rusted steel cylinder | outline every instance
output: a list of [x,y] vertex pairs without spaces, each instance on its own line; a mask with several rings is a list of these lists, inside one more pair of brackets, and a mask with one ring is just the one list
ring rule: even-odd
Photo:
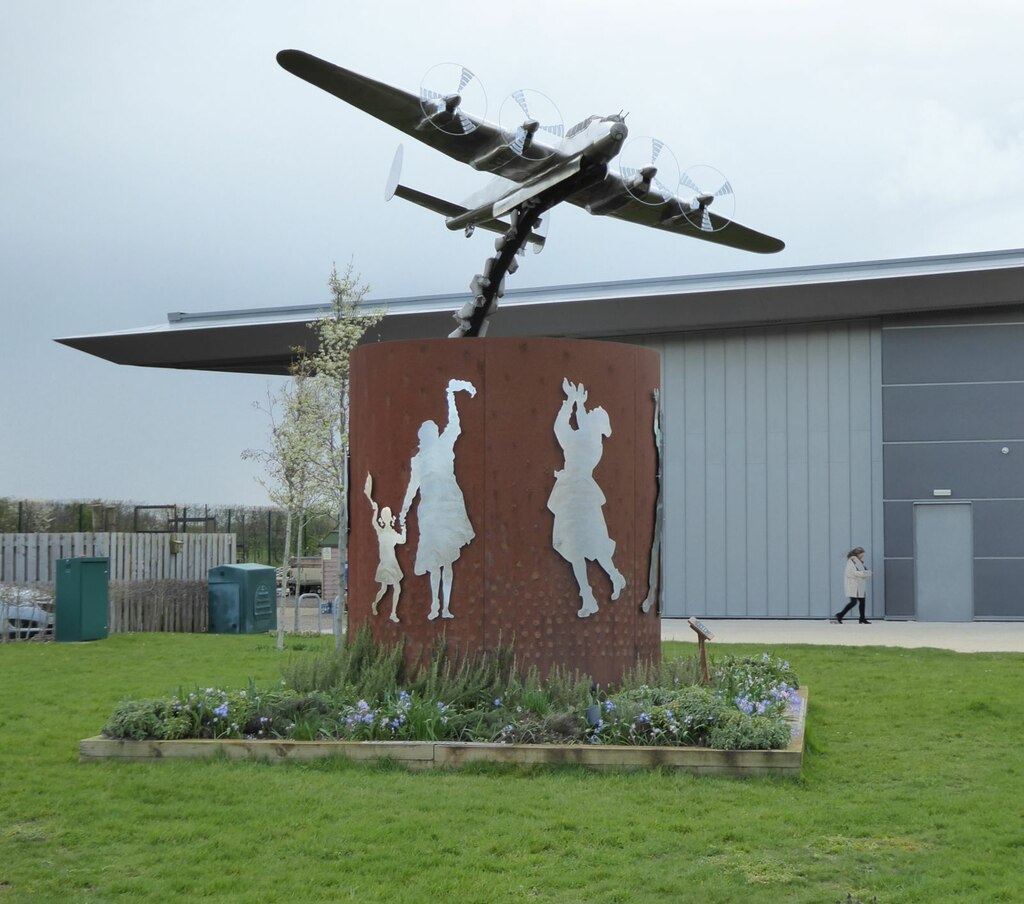
[[[519,664],[536,666],[544,675],[554,666],[582,671],[601,685],[614,685],[638,662],[659,660],[660,628],[656,605],[641,611],[649,594],[658,484],[654,391],[660,387],[658,352],[629,344],[577,340],[496,338],[389,342],[359,347],[351,358],[349,630],[369,624],[376,639],[391,642],[404,638],[410,659],[426,657],[441,635],[459,651],[483,651],[513,642]],[[393,622],[390,616],[396,583],[401,588]]]

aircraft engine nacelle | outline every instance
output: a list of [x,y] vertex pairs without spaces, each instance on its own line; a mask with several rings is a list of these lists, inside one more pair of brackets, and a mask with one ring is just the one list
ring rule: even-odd
[[626,185],[620,180],[608,175],[601,184],[593,189],[591,193],[591,200],[585,206],[586,212],[596,215],[604,215],[618,209],[628,203],[633,197]]

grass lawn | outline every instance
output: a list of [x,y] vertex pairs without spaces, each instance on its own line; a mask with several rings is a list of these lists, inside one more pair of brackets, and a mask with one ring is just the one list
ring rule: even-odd
[[[1024,870],[1024,760],[1019,741],[1024,718],[1024,655],[843,647],[714,645],[713,653],[774,653],[788,658],[810,693],[804,773],[802,780],[699,778],[656,772],[605,775],[576,770],[512,770],[488,767],[455,773],[408,773],[396,768],[333,761],[279,765],[209,761],[153,763],[78,763],[77,742],[97,733],[120,698],[170,695],[181,687],[267,685],[279,680],[281,659],[270,636],[138,634],[87,644],[9,644],[0,648],[0,902],[192,901],[603,902],[831,902],[853,896],[878,902],[1021,901]],[[290,656],[304,656],[329,639],[293,639]],[[666,644],[666,655],[693,654],[693,644]]]

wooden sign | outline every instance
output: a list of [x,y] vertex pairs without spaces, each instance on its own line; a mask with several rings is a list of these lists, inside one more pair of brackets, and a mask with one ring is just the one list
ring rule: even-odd
[[711,640],[714,638],[714,634],[700,621],[694,617],[690,617],[687,622],[693,630],[697,633],[702,640]]
[[707,662],[705,642],[714,639],[714,635],[701,621],[691,616],[688,620],[689,625],[698,635],[700,661],[704,684],[710,684],[710,676]]

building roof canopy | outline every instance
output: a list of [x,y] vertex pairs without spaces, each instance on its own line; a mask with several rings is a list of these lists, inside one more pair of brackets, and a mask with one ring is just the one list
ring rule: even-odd
[[[560,286],[508,291],[490,327],[490,336],[564,336],[580,338],[607,338],[869,317],[1024,304],[1024,249],[957,255]],[[199,313],[170,313],[166,324],[139,329],[57,339],[61,343],[119,364],[235,372],[287,374],[295,347],[308,347],[314,340],[308,324],[329,309],[313,305]],[[384,310],[386,315],[364,341],[445,337],[451,330],[452,312],[466,301],[469,293],[367,300],[367,308]]]

